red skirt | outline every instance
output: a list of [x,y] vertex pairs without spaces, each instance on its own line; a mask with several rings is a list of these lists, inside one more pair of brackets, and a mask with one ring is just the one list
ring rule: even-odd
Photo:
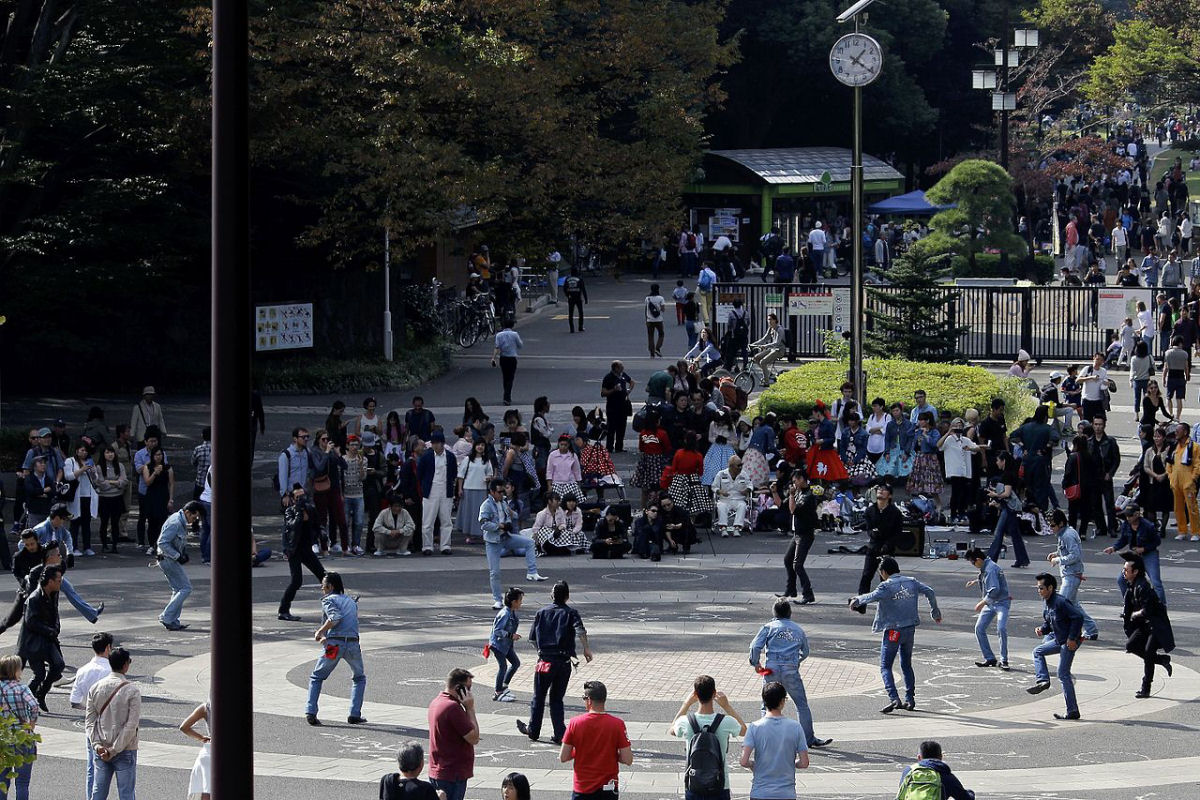
[[810,481],[819,481],[834,482],[847,480],[849,476],[836,450],[817,447],[808,450],[807,456],[808,460],[807,475]]

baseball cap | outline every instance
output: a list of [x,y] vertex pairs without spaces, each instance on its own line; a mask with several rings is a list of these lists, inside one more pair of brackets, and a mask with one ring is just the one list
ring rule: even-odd
[[143,387],[142,394],[143,396],[148,395],[157,395],[154,387],[150,385],[147,386]]
[[50,429],[51,428],[43,427],[37,431],[37,435],[40,437],[50,436],[52,432]]

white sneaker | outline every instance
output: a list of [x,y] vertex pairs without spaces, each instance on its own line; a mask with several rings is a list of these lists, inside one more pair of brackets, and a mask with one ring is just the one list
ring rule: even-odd
[[499,610],[504,607],[502,601],[497,601],[492,604],[492,610]]
[[145,550],[145,555],[152,556],[156,555],[154,546],[148,546]]
[[526,575],[526,580],[533,582],[541,582],[549,579],[535,572]]
[[727,529],[723,529],[721,533],[721,538],[728,538],[729,536],[729,532]]
[[507,703],[515,702],[517,698],[515,696],[511,691],[506,690],[496,698],[497,701]]
[[330,551],[335,554],[342,554],[342,549],[339,544],[336,543],[331,546]]
[[386,555],[385,551],[381,550],[377,550],[373,553],[375,557],[382,557]]
[[94,556],[96,555],[95,551],[91,548],[88,548],[83,551],[83,556]]
[[71,554],[76,557],[82,557],[83,553],[79,550],[78,549],[74,549]]
[[363,555],[365,551],[359,546],[353,546],[350,551],[352,555],[359,556]]
[[395,554],[399,557],[407,557],[412,555],[411,551],[405,550],[400,550]]
[[1193,535],[1189,538],[1191,542],[1200,542],[1200,535]]
[[732,534],[734,538],[740,538],[742,534],[739,530],[735,529]]

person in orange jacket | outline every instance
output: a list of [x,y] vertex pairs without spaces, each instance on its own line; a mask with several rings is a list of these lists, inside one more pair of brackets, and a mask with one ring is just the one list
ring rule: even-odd
[[1174,498],[1174,507],[1177,529],[1176,540],[1188,539],[1189,532],[1191,541],[1200,541],[1200,511],[1197,506],[1197,479],[1200,475],[1200,446],[1190,440],[1190,425],[1181,421],[1176,428],[1176,447],[1171,451],[1167,466],[1169,482]]

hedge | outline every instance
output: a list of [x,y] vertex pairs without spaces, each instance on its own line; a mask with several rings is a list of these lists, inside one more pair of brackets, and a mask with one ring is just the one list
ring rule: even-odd
[[1026,258],[1010,258],[1007,272],[1001,270],[1000,254],[980,253],[975,256],[975,265],[973,269],[965,256],[955,256],[952,261],[952,272],[955,277],[968,278],[1014,278],[1031,281],[1036,284],[1050,283],[1055,277],[1055,263],[1053,257],[1048,255],[1034,255],[1032,267]]
[[[924,389],[929,402],[944,415],[961,417],[966,409],[975,408],[983,415],[987,415],[993,397],[1001,397],[1007,402],[1006,421],[1013,430],[1034,413],[1037,403],[1019,379],[996,376],[984,368],[972,366],[876,359],[868,359],[863,363],[867,376],[867,402],[880,396],[890,403],[899,400],[910,409],[915,389]],[[816,400],[821,399],[828,405],[838,397],[847,372],[847,362],[829,361],[813,361],[783,373],[775,384],[762,392],[757,403],[758,412],[790,413],[807,419]]]
[[381,357],[372,359],[318,359],[295,357],[265,363],[256,366],[257,379],[263,393],[330,394],[408,389],[434,379],[448,369],[450,362],[450,351],[441,339],[416,347],[397,347],[394,361],[386,362]]

